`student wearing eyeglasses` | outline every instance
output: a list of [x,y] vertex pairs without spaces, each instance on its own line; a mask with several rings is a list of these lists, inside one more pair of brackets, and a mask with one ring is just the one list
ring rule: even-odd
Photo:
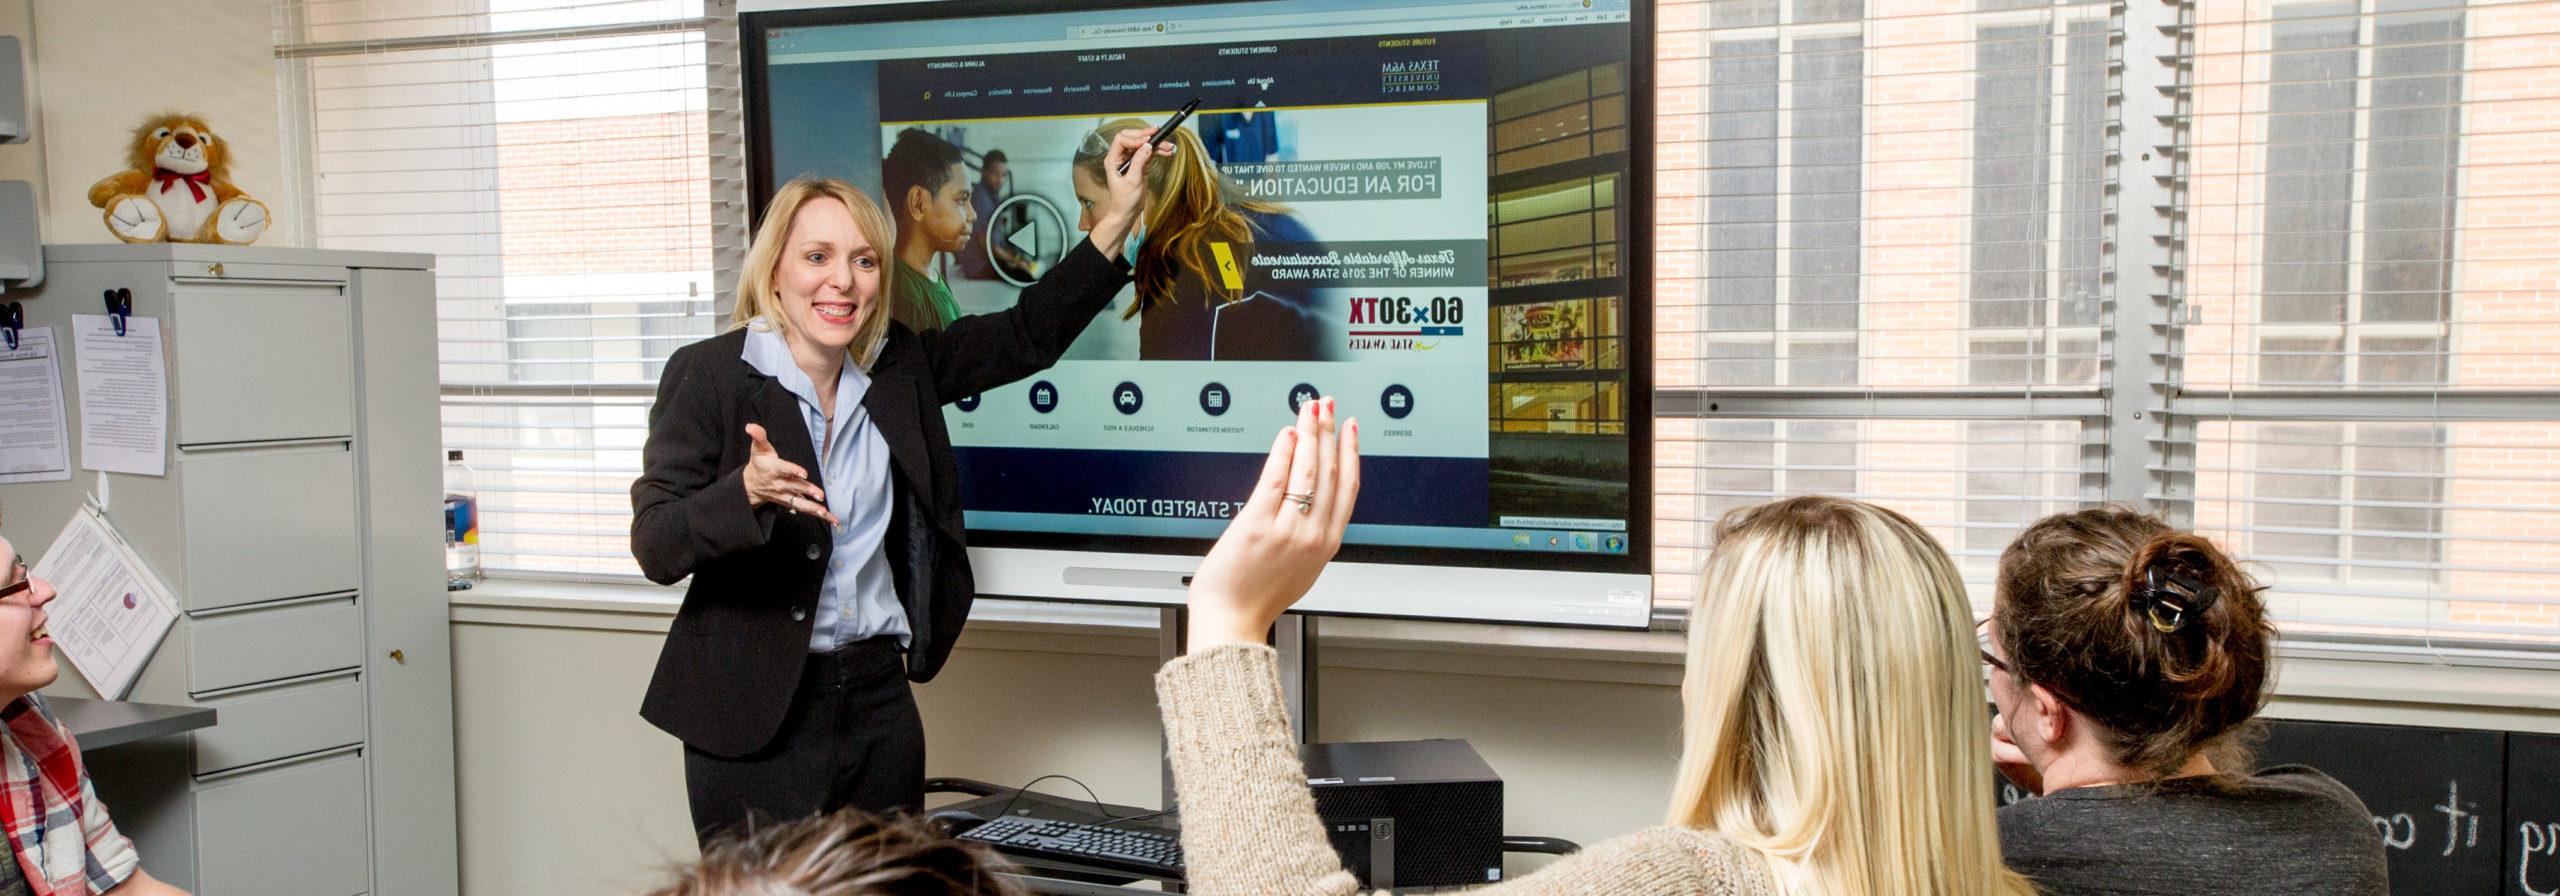
[[2307,766],[2281,766],[2253,771],[2237,744],[2266,698],[2273,632],[2254,581],[2211,541],[2130,509],[2098,508],[2051,516],[2028,527],[2001,555],[1982,651],[1994,703],[1993,754],[2004,776],[2040,796],[2001,809],[1999,830],[2005,861],[2048,894],[2257,894],[2386,894],[2387,863],[2364,804],[2339,782]]
[[118,830],[104,805],[99,801],[71,733],[51,713],[36,691],[54,682],[59,673],[44,607],[56,597],[52,585],[34,577],[11,543],[0,537],[0,555],[11,558],[5,586],[0,586],[0,833],[6,834],[11,861],[0,863],[0,896],[76,896],[83,893],[146,896],[184,893],[144,872],[131,840]]

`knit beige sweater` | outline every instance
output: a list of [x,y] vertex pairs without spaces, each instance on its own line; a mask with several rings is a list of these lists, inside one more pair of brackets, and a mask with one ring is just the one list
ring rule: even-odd
[[[1226,646],[1166,663],[1155,679],[1179,797],[1188,883],[1194,894],[1302,894],[1340,896],[1357,892],[1357,882],[1330,847],[1310,794],[1282,699],[1274,650],[1263,646]],[[1512,896],[1520,894],[1714,894],[1718,896],[1776,896],[1763,863],[1747,850],[1713,833],[1674,827],[1656,827],[1597,844],[1518,880],[1471,892]]]

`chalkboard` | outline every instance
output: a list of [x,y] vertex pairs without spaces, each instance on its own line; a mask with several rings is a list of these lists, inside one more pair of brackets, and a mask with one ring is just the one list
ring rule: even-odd
[[[2314,767],[2343,782],[2362,799],[2386,848],[2394,895],[2498,893],[2506,873],[2509,786],[2507,733],[2500,732],[2318,722],[2269,721],[2267,738],[2258,755],[2258,766],[2298,764]],[[2560,861],[2550,869],[2552,885],[2560,885]]]
[[2510,896],[2555,896],[2560,893],[2560,735],[2510,734],[2508,738],[2509,764],[2505,821],[2506,853],[2510,858],[2502,864],[2502,876],[2507,879],[2504,892]]

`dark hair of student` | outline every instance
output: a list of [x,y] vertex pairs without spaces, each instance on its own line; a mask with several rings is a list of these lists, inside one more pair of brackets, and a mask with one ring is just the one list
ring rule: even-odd
[[2023,682],[2044,686],[2080,714],[2098,723],[2117,763],[2162,777],[2171,776],[2196,753],[2237,732],[2264,704],[2274,632],[2259,596],[2263,589],[2212,541],[2130,508],[2102,507],[2049,516],[2030,526],[2002,552],[1997,570],[1995,628],[2008,664]]
[[986,152],[981,158],[981,166],[1003,164],[1008,161],[1006,154],[1001,149],[994,149]]
[[951,166],[962,163],[964,155],[958,147],[938,136],[914,127],[899,131],[883,163],[884,203],[900,230],[906,230],[912,224],[906,217],[909,188],[922,188],[929,196],[941,189],[951,178]]
[[707,847],[698,861],[679,869],[676,879],[648,896],[963,896],[967,894],[1019,895],[1021,891],[994,873],[1012,869],[984,846],[929,832],[913,819],[881,820],[851,808],[834,813],[766,826],[743,834],[724,837]]

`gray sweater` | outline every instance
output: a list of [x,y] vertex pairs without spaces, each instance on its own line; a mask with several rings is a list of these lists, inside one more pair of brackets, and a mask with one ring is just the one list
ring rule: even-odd
[[[1358,891],[1355,877],[1341,866],[1317,815],[1281,697],[1275,652],[1270,647],[1229,645],[1168,663],[1155,679],[1181,806],[1182,836],[1190,892],[1204,896],[1251,893],[1344,896]],[[1507,884],[1470,891],[1479,894],[1585,896],[1608,894],[1704,894],[1708,896],[1776,896],[1763,858],[1717,834],[1676,827],[1657,827],[1605,841]]]
[[2216,893],[2231,896],[2322,894],[2388,896],[2387,862],[2365,805],[2339,782],[2307,766],[2280,766],[2241,779],[2178,778],[2147,785],[2110,785],[2064,790],[2002,808],[1998,817],[2005,862],[2052,896]]

